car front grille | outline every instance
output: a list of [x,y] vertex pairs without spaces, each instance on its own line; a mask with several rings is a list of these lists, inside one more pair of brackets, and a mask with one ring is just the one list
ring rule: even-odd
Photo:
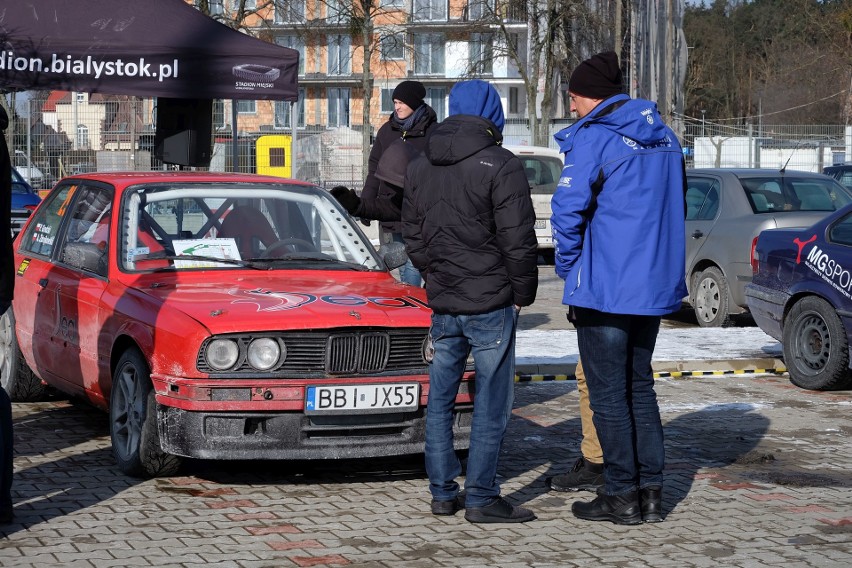
[[357,330],[348,329],[342,330],[310,331],[232,335],[224,335],[216,337],[231,337],[237,340],[240,347],[240,360],[234,369],[222,372],[214,370],[207,365],[203,356],[207,344],[212,338],[204,342],[199,352],[197,366],[199,371],[220,377],[238,377],[258,374],[247,362],[245,356],[249,342],[258,337],[274,337],[284,341],[288,355],[282,365],[264,373],[265,376],[288,378],[312,378],[341,375],[387,375],[402,372],[427,373],[426,364],[423,358],[423,343],[428,333],[428,328],[406,329],[384,329],[366,328]]

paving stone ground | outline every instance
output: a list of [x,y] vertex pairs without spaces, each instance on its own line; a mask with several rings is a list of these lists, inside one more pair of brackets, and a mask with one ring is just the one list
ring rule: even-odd
[[192,462],[176,477],[146,481],[118,474],[110,454],[107,416],[84,405],[61,399],[31,404],[15,404],[15,523],[0,528],[0,567],[130,567],[134,566],[217,567],[542,567],[603,566],[626,567],[852,567],[852,392],[820,393],[793,388],[786,376],[750,375],[657,380],[665,428],[667,457],[663,523],[628,527],[577,520],[569,513],[572,501],[592,498],[592,494],[548,493],[543,480],[567,469],[578,456],[580,436],[576,384],[572,381],[517,385],[515,407],[499,469],[505,496],[536,511],[538,520],[522,525],[472,525],[462,517],[432,517],[422,457],[333,463],[252,462]]

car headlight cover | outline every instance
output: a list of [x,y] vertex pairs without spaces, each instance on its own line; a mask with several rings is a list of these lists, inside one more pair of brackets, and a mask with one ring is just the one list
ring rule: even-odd
[[282,353],[281,347],[275,339],[269,338],[259,338],[254,340],[249,344],[247,352],[247,358],[250,365],[256,369],[261,370],[267,370],[272,368],[278,363]]
[[231,339],[215,339],[208,344],[205,355],[208,363],[213,369],[221,371],[230,368],[237,362],[239,355],[239,348],[236,342]]

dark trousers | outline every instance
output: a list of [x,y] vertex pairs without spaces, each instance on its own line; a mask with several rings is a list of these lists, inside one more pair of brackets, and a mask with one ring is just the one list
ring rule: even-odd
[[0,511],[12,505],[11,492],[13,469],[13,433],[11,400],[6,391],[0,386]]

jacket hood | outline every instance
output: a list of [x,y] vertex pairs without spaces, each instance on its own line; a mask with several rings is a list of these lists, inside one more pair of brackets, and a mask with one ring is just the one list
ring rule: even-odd
[[592,124],[599,125],[622,137],[632,140],[643,146],[651,146],[665,141],[670,131],[663,121],[654,102],[642,99],[631,99],[627,94],[619,94],[602,101],[592,112],[569,127],[557,133],[554,137],[563,153],[572,150],[574,136],[579,130]]
[[452,87],[449,96],[449,116],[461,114],[479,116],[491,120],[502,133],[505,122],[501,99],[496,89],[488,82],[480,80],[470,80],[457,83]]
[[426,142],[425,155],[433,165],[448,165],[457,163],[487,147],[502,144],[503,137],[496,125],[490,120],[479,116],[467,115],[452,115],[431,129]]

